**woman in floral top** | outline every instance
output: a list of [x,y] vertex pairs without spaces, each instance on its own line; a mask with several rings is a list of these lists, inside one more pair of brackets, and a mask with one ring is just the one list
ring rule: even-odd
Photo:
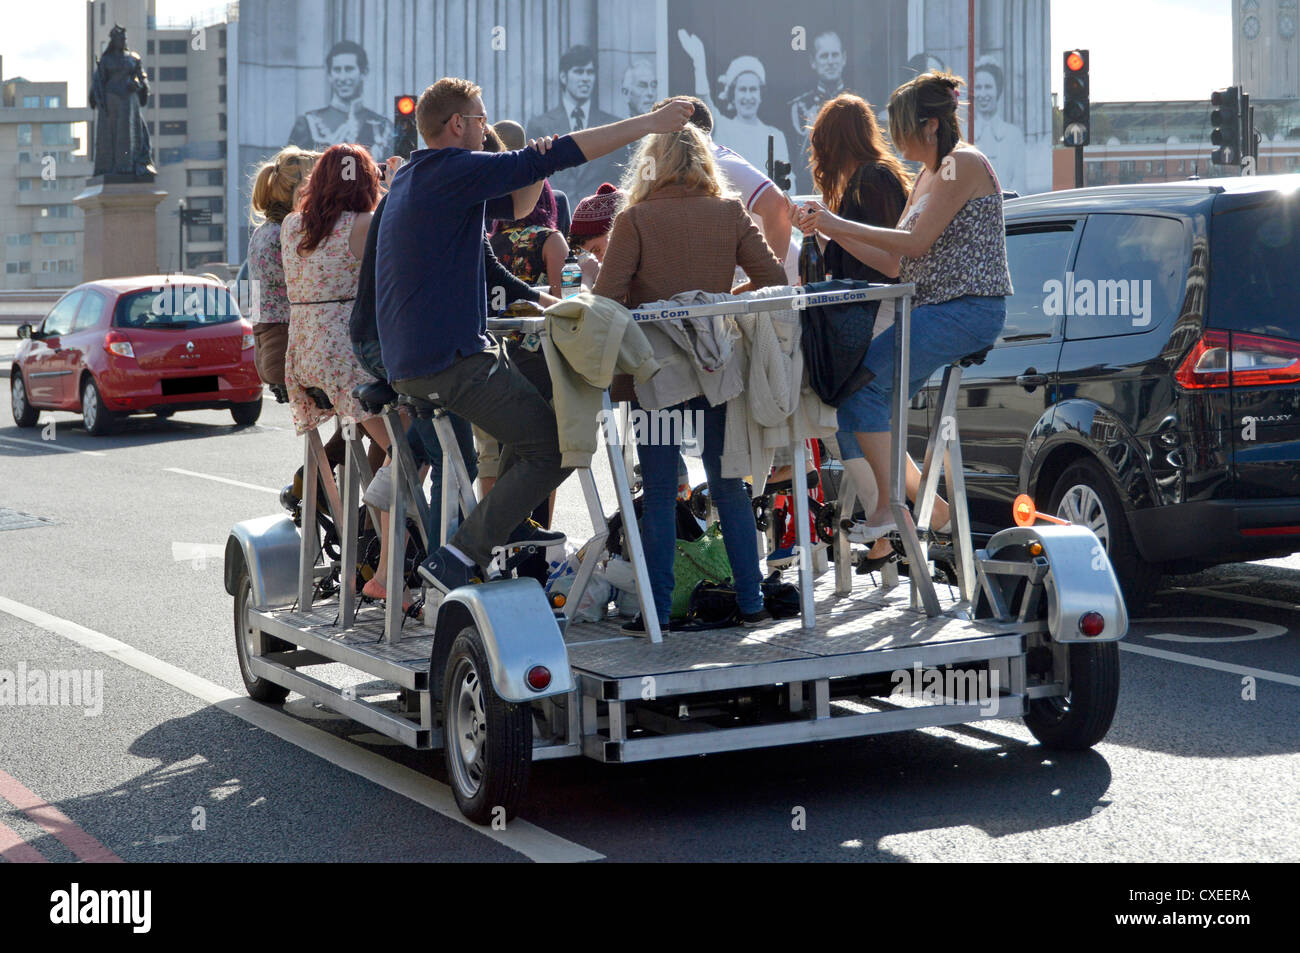
[[320,154],[289,145],[271,161],[264,163],[256,175],[250,203],[254,222],[260,222],[250,238],[248,252],[249,277],[257,291],[252,299],[258,306],[250,317],[254,324],[256,368],[262,380],[275,390],[284,388],[284,357],[287,344],[290,315],[281,254],[280,235],[283,220],[292,210],[299,191]]
[[557,229],[558,210],[548,181],[543,184],[542,194],[535,208],[527,217],[508,223],[498,223],[491,236],[492,249],[503,265],[521,280],[530,285],[548,284],[551,296],[560,297],[562,280],[561,273],[570,248],[564,236]]

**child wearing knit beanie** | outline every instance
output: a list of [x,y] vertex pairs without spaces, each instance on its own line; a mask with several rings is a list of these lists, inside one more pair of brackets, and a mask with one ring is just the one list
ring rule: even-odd
[[583,274],[583,283],[588,289],[594,286],[608,242],[608,237],[615,217],[625,200],[625,193],[610,183],[605,183],[600,186],[595,195],[587,196],[579,202],[573,211],[570,228],[569,246],[576,252]]

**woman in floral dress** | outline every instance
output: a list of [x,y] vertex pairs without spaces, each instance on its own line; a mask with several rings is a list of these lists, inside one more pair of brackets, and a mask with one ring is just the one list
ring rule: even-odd
[[[347,328],[356,295],[367,231],[381,189],[377,166],[363,147],[339,143],[323,152],[299,198],[296,210],[284,218],[281,228],[281,250],[291,315],[289,338],[285,358],[285,381],[296,432],[300,436],[336,415],[355,420],[380,447],[389,448],[383,420],[365,411],[351,393],[355,387],[373,382],[374,378],[358,364]],[[378,571],[361,592],[376,599],[386,598],[387,513],[381,514],[381,548]],[[314,388],[325,394],[333,409],[323,409],[307,391]]]

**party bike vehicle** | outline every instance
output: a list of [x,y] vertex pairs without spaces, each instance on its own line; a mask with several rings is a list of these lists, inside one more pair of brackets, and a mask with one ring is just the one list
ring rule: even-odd
[[[910,571],[906,588],[854,588],[847,536],[836,535],[835,571],[828,570],[826,545],[811,538],[804,437],[791,417],[798,587],[798,614],[757,628],[726,627],[662,633],[652,598],[636,519],[621,519],[621,551],[630,564],[646,633],[626,636],[614,621],[577,621],[577,611],[613,539],[591,470],[578,471],[593,529],[566,597],[515,570],[517,552],[503,552],[498,578],[453,590],[417,619],[393,597],[385,607],[358,603],[354,582],[374,569],[376,516],[358,502],[372,474],[353,433],[338,486],[315,433],[307,433],[303,487],[322,486],[289,500],[298,516],[278,514],[236,524],[226,546],[225,573],[242,676],[252,698],[275,705],[295,691],[411,747],[443,750],[450,786],[463,813],[478,824],[508,819],[521,808],[532,761],[579,756],[618,763],[813,742],[998,718],[1022,718],[1037,739],[1054,748],[1083,749],[1100,742],[1111,724],[1118,692],[1118,641],[1127,632],[1127,613],[1113,570],[1095,535],[1084,526],[1037,522],[1031,501],[1021,500],[1017,522],[972,551],[957,429],[948,426],[929,434],[920,504],[911,511],[902,496],[904,394],[895,394],[892,505],[910,566],[927,566],[930,519],[941,473],[945,475],[955,521],[948,549],[958,580],[942,597],[926,572]],[[440,541],[424,539],[425,507],[399,415],[401,409],[431,418],[444,452],[442,514],[466,514],[477,502],[443,409],[375,382],[357,391],[386,421],[394,452],[387,579],[409,578],[419,551]],[[666,311],[634,311],[636,321],[783,312],[802,306],[893,299],[901,327],[895,354],[897,380],[907,380],[911,285],[901,284],[761,300],[738,298]],[[634,513],[623,428],[606,440],[619,517]],[[310,674],[311,668],[339,662],[365,677],[366,691]],[[546,317],[494,319],[493,333],[545,332]],[[957,364],[947,370],[939,404],[955,404],[962,369]],[[925,674],[926,690],[898,695],[900,675]],[[855,502],[851,481],[843,482],[837,506],[850,515]],[[405,525],[415,538],[405,545],[399,536]],[[607,416],[619,419],[607,390]],[[375,679],[391,690],[372,695]],[[443,519],[443,542],[455,520]]]

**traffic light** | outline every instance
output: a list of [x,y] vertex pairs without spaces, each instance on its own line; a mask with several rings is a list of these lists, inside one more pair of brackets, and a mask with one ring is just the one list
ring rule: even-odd
[[1217,147],[1211,155],[1211,163],[1218,165],[1235,165],[1241,163],[1243,135],[1240,87],[1230,87],[1212,92],[1211,103],[1214,108],[1211,115],[1212,132],[1210,141]]
[[394,98],[394,124],[395,128],[394,153],[404,160],[409,159],[411,152],[418,148],[418,135],[415,116],[417,97],[410,95],[400,95]]
[[785,191],[789,191],[791,184],[790,171],[791,173],[791,163],[778,160],[774,160],[774,166],[772,180],[778,189]]
[[1071,50],[1064,53],[1063,145],[1080,147],[1090,144],[1089,55],[1088,50]]

